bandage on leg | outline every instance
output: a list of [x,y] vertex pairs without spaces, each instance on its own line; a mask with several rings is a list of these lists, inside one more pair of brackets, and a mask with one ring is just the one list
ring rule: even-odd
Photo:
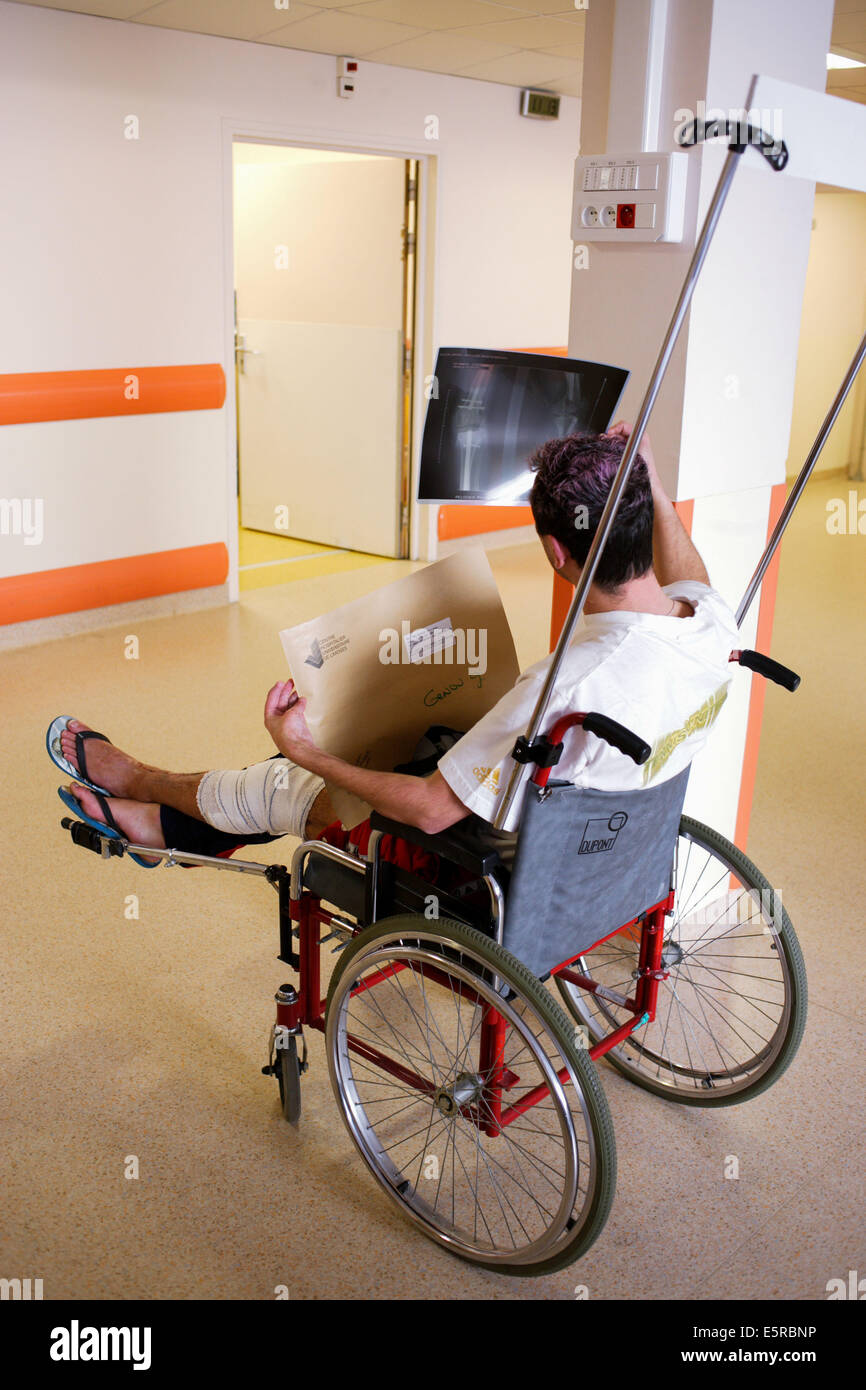
[[206,773],[199,784],[196,796],[199,811],[208,825],[230,834],[269,834],[277,836],[287,834],[303,838],[308,817],[313,804],[325,785],[322,778],[299,767],[286,758],[276,757],[241,770],[221,770]]

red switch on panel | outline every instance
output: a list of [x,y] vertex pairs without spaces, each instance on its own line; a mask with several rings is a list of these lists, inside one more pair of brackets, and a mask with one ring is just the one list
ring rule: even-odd
[[617,209],[616,224],[617,228],[623,228],[632,229],[635,225],[635,204],[631,203],[626,203],[622,204],[617,204]]

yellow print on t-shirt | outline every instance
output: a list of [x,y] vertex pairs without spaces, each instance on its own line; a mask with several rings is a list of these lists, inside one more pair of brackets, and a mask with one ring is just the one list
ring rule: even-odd
[[475,767],[472,772],[481,786],[495,795],[499,792],[499,768],[483,767]]
[[681,728],[663,736],[653,744],[650,757],[644,765],[643,772],[644,785],[652,780],[661,769],[681,742],[694,733],[709,727],[716,718],[727,697],[727,683],[706,700],[702,706],[688,717]]

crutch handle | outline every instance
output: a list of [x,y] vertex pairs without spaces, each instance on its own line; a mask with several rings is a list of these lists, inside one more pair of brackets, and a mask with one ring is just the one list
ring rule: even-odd
[[722,136],[731,136],[730,148],[741,154],[748,145],[754,146],[776,172],[781,172],[788,164],[789,152],[784,141],[747,122],[719,119],[703,120],[699,118],[686,121],[675,133],[675,142],[682,147],[691,147],[702,141]]
[[742,666],[755,672],[793,692],[798,688],[801,680],[800,676],[789,668],[756,651],[747,649],[732,651],[729,660],[737,662]]

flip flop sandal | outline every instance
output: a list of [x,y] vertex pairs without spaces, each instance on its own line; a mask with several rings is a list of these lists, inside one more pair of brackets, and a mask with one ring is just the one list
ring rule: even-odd
[[[105,819],[103,823],[86,814],[75,796],[62,787],[57,790],[60,799],[75,816],[90,826],[111,838],[125,839],[129,838],[120,829],[103,794],[98,791],[94,791]],[[150,864],[136,854],[129,851],[129,857],[137,864],[147,869],[160,867],[162,860]]]
[[84,744],[87,739],[94,739],[111,742],[104,734],[91,730],[78,731],[74,735],[76,742],[76,753],[79,763],[79,769],[75,768],[63,755],[60,742],[61,734],[67,731],[68,722],[74,716],[60,716],[50,724],[46,737],[46,749],[53,762],[73,780],[80,783],[95,792],[105,795],[114,795],[107,790],[88,779]]

